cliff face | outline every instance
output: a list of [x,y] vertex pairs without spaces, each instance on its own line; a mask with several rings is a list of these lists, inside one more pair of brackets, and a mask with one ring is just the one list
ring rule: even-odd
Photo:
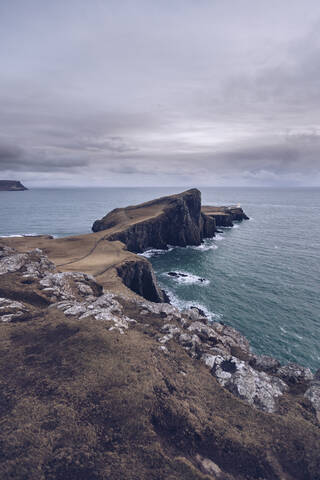
[[[44,249],[49,257],[53,261],[64,271],[83,271],[94,276],[103,286],[114,291],[122,291],[124,286],[147,299],[156,302],[163,302],[166,298],[157,283],[150,262],[129,252],[142,252],[151,248],[165,249],[169,245],[185,246],[190,245],[199,245],[204,237],[214,237],[216,229],[216,220],[222,226],[219,215],[231,222],[225,226],[232,226],[232,219],[246,218],[242,209],[222,207],[205,207],[201,209],[201,193],[196,188],[181,193],[161,198],[138,205],[114,210],[102,219],[95,222],[92,228],[95,233],[57,239],[49,239],[44,237],[14,238],[10,239],[9,244],[23,252],[28,248],[38,247]],[[9,240],[0,240],[0,244]],[[209,214],[205,214],[208,208]]]
[[[113,241],[118,240],[124,243],[130,251],[138,253],[151,248],[165,249],[169,245],[183,246],[192,245],[199,245],[204,237],[214,236],[215,230],[214,220],[201,213],[201,192],[195,188],[179,194],[161,198],[139,205],[114,210],[100,220],[95,221],[92,227],[93,232],[110,229],[108,240]],[[117,229],[113,234],[112,229]]]
[[201,210],[203,214],[209,217],[215,221],[217,227],[233,227],[233,221],[237,221],[248,220],[249,218],[245,213],[241,207],[235,206],[228,207],[224,206],[203,206]]
[[27,189],[20,181],[4,180],[0,180],[0,191],[20,191],[27,190]]
[[125,262],[116,267],[117,273],[122,280],[124,285],[139,295],[150,301],[158,303],[167,301],[167,296],[159,287],[151,265],[146,259],[141,258]]

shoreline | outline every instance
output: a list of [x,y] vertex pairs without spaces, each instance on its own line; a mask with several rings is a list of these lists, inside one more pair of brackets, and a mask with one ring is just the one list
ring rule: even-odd
[[[220,322],[209,322],[203,311],[195,306],[181,310],[159,300],[162,295],[150,263],[140,255],[130,251],[151,243],[160,235],[155,247],[175,239],[183,248],[189,239],[196,248],[215,221],[203,217],[197,191],[164,200],[147,203],[147,215],[141,206],[118,209],[105,217],[105,222],[121,219],[108,229],[85,235],[54,239],[47,236],[0,239],[0,320],[3,362],[0,372],[4,429],[0,433],[0,440],[5,447],[3,457],[5,477],[12,476],[13,458],[35,479],[43,466],[54,479],[57,471],[67,475],[76,458],[80,458],[87,478],[102,465],[98,478],[131,478],[129,472],[138,472],[140,478],[175,478],[237,480],[241,478],[255,480],[259,478],[313,480],[320,470],[320,458],[316,445],[320,445],[320,370],[314,374],[308,369],[292,363],[283,366],[273,357],[254,354],[246,337],[233,328]],[[145,300],[155,295],[157,302]]]

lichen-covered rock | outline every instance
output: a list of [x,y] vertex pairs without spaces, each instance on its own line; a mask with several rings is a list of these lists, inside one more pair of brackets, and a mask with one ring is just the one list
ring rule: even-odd
[[249,361],[249,363],[253,368],[270,373],[275,373],[280,366],[280,362],[276,359],[272,357],[265,355],[252,355]]
[[30,310],[24,303],[4,298],[0,298],[0,322],[8,322],[26,320],[30,318],[31,314]]
[[59,302],[52,305],[51,307],[55,307],[63,311],[66,316],[70,316],[79,317],[80,320],[91,317],[100,321],[106,322],[109,330],[116,330],[123,334],[125,330],[129,328],[130,324],[135,324],[137,320],[131,319],[124,315],[122,305],[116,300],[114,295],[110,293],[106,293],[98,298],[89,297],[82,301],[73,300],[64,302]]
[[2,275],[8,273],[20,272],[26,277],[41,278],[47,273],[55,270],[55,266],[40,249],[35,249],[27,253],[19,253],[8,247],[0,247],[0,274]]
[[73,298],[85,297],[89,296],[94,297],[99,296],[102,292],[102,288],[97,284],[92,276],[79,272],[60,272],[56,273],[47,273],[40,281],[40,288],[50,297],[55,301]]
[[291,362],[286,365],[281,367],[277,369],[276,374],[279,377],[289,384],[294,384],[311,381],[313,379],[313,375],[310,369]]
[[287,385],[280,379],[269,375],[264,372],[258,372],[245,362],[231,356],[216,356],[208,354],[204,354],[202,360],[211,370],[211,372],[220,384],[234,394],[258,409],[271,413],[276,411],[277,407],[277,398],[285,393],[288,389]]
[[312,405],[316,412],[318,419],[320,423],[320,380],[316,380],[311,382],[311,386],[307,389],[304,395],[305,397],[309,399]]

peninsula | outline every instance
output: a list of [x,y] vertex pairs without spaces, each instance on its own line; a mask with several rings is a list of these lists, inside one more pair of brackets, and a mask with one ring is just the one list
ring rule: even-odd
[[58,239],[49,236],[0,239],[0,313],[1,345],[0,382],[1,448],[0,471],[3,478],[31,480],[110,480],[158,479],[183,480],[317,480],[320,472],[320,370],[314,374],[307,368],[294,364],[281,365],[276,359],[253,353],[246,338],[233,328],[218,322],[212,323],[196,308],[180,311],[168,303],[164,292],[159,288],[150,263],[138,253],[150,248],[165,248],[169,245],[199,245],[203,239],[214,235],[217,227],[247,218],[241,207],[201,207],[201,193],[193,189],[177,195],[168,196],[139,205],[114,210],[93,224],[94,233]]
[[8,180],[0,180],[0,191],[21,191],[28,190],[20,181]]

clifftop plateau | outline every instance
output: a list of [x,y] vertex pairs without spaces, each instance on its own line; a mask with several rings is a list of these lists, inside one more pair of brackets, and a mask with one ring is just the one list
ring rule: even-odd
[[0,180],[0,191],[19,191],[28,190],[20,181],[6,180]]

